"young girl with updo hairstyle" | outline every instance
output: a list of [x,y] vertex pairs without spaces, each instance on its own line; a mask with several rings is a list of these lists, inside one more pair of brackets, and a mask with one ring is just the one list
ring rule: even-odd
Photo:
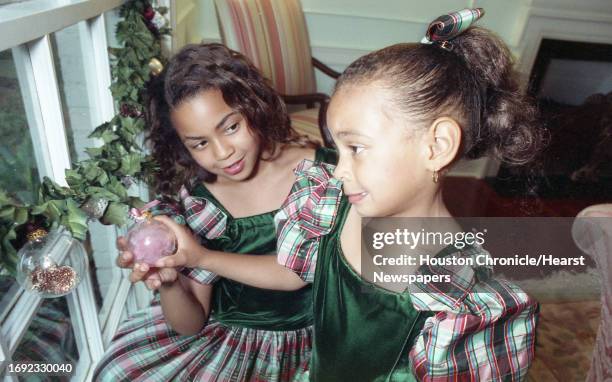
[[[482,9],[468,9],[441,17],[432,23],[424,41],[419,44],[398,44],[367,54],[351,64],[338,79],[328,110],[327,121],[339,153],[337,167],[319,162],[305,161],[296,169],[297,180],[288,199],[277,216],[279,262],[313,285],[314,331],[313,356],[310,367],[310,381],[524,381],[533,356],[538,304],[515,284],[492,277],[490,268],[476,265],[420,266],[401,268],[419,276],[435,276],[449,281],[401,283],[394,291],[377,284],[364,273],[361,255],[361,219],[376,217],[444,218],[453,223],[441,193],[445,172],[459,159],[491,155],[504,163],[525,165],[534,158],[542,141],[542,133],[536,122],[536,113],[519,88],[509,50],[501,40],[485,29],[468,26],[482,15]],[[477,244],[461,248],[439,246],[432,254],[438,257],[476,258],[490,255]]]
[[[307,370],[310,357],[312,326],[311,287],[277,263],[274,216],[289,192],[295,179],[292,170],[301,160],[308,159],[335,163],[335,153],[319,147],[296,133],[291,127],[284,103],[259,72],[244,56],[219,44],[187,45],[172,58],[162,74],[150,82],[147,93],[148,104],[146,119],[152,156],[159,167],[153,188],[164,200],[151,211],[176,233],[177,251],[166,266],[133,262],[133,254],[126,250],[126,240],[120,237],[118,266],[131,269],[131,282],[143,281],[148,288],[159,291],[151,305],[128,318],[121,326],[95,372],[94,380],[105,381],[289,381],[302,378]],[[262,290],[231,279],[248,281],[251,276],[263,280]],[[236,277],[236,269],[248,270]]]

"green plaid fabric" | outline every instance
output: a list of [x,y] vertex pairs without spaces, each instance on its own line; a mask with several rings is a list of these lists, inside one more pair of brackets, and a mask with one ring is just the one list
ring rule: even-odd
[[310,359],[312,327],[289,331],[271,331],[224,325],[212,317],[200,333],[190,336],[183,336],[175,332],[166,322],[158,298],[153,301],[152,305],[136,313],[123,323],[96,369],[93,380],[105,382],[162,382],[175,381],[240,382],[305,381]]
[[227,226],[227,215],[211,201],[202,197],[191,196],[183,186],[180,192],[181,199],[185,213],[185,219],[193,232],[210,240],[214,239],[223,234]]
[[447,41],[451,40],[463,32],[484,15],[484,9],[480,8],[468,9],[470,8],[440,16],[429,24],[425,37],[421,41],[421,43],[429,44],[435,42]]
[[[538,303],[517,286],[506,281],[492,277],[492,269],[485,267],[472,267],[463,265],[449,266],[436,265],[419,267],[418,273],[426,275],[448,275],[452,281],[441,283],[432,282],[427,284],[414,283],[408,288],[413,305],[419,310],[438,312],[427,319],[410,352],[410,361],[419,380],[437,382],[453,380],[462,381],[524,381],[535,354],[535,330],[537,321]],[[491,256],[479,245],[445,254],[454,256],[469,257],[475,260],[477,256]]]
[[304,160],[295,168],[296,179],[289,196],[274,219],[277,229],[277,250],[279,263],[292,270],[307,282],[313,282],[319,243],[319,237],[329,233],[334,224],[340,198],[342,194],[341,182],[332,176],[335,166],[321,162],[315,162],[308,160]]

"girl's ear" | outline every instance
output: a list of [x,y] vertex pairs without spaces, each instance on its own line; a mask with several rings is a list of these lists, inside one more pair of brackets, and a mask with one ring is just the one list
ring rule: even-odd
[[462,130],[457,121],[449,117],[440,117],[431,124],[425,136],[425,138],[429,153],[427,160],[427,166],[429,171],[439,171],[445,168],[453,162],[457,156],[461,145]]

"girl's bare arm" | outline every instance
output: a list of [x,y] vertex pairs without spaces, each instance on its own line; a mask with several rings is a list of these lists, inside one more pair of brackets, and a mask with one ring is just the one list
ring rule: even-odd
[[178,333],[184,335],[192,335],[196,334],[202,330],[208,320],[210,312],[210,301],[212,289],[212,285],[204,285],[179,274],[177,281],[172,283],[164,283],[159,288],[161,299],[161,304],[163,313],[170,326]]

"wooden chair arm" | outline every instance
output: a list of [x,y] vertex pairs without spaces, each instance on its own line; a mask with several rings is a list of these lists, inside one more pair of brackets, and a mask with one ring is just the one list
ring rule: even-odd
[[293,95],[283,95],[282,97],[287,104],[305,104],[309,108],[313,108],[315,103],[319,103],[318,121],[319,131],[323,141],[325,147],[335,148],[332,137],[327,128],[326,121],[326,114],[327,108],[330,98],[327,94],[321,93],[309,93],[311,94]]
[[336,71],[323,63],[319,60],[313,57],[312,58],[312,63],[314,67],[318,69],[325,74],[333,78],[333,79],[337,79],[340,75],[341,73]]
[[290,95],[281,95],[286,104],[305,104],[309,108],[313,108],[315,104],[322,105],[328,103],[330,98],[327,94],[321,93],[308,93],[310,94]]
[[323,141],[324,146],[330,148],[336,148],[330,132],[327,127],[326,118],[326,113],[328,105],[328,101],[320,105],[318,119],[319,130]]

